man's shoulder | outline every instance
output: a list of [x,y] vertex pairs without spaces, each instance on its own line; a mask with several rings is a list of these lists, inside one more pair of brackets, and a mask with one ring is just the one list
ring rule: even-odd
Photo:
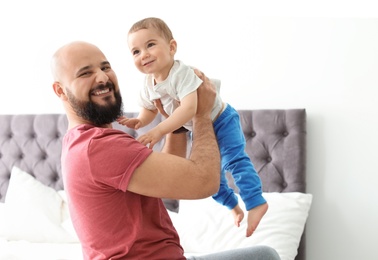
[[94,140],[102,140],[111,141],[114,139],[119,139],[120,137],[124,138],[128,138],[135,139],[127,133],[123,131],[117,129],[104,127],[99,127],[87,124],[83,124],[73,128],[68,131],[65,136],[65,142],[78,142],[76,141],[84,142],[90,142]]

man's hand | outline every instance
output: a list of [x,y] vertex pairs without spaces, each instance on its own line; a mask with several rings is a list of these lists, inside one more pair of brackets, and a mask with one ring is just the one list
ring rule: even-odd
[[162,104],[160,99],[157,99],[153,101],[154,104],[157,109],[161,115],[162,115],[166,118],[170,117],[169,116],[165,111]]
[[213,107],[215,101],[216,93],[215,87],[211,82],[203,73],[196,69],[194,70],[197,76],[201,78],[203,82],[197,90],[198,101],[197,106],[197,112],[195,117],[210,117],[211,111]]

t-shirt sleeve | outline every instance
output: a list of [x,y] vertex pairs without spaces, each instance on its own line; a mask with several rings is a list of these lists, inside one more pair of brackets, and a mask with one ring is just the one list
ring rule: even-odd
[[192,68],[188,66],[180,66],[172,78],[172,84],[177,87],[176,88],[177,95],[179,99],[180,100],[181,100],[187,95],[197,90],[197,88],[201,85],[202,81],[194,72],[193,68]]
[[150,100],[149,94],[147,88],[145,87],[141,89],[139,93],[139,98],[138,102],[139,106],[143,107],[150,110],[155,110],[156,108],[154,104]]
[[152,150],[143,145],[127,134],[117,130],[108,130],[91,141],[88,151],[88,156],[90,159],[90,165],[93,179],[100,185],[107,185],[123,191],[126,191],[128,184],[133,173],[138,166],[142,164],[147,157],[152,153]]

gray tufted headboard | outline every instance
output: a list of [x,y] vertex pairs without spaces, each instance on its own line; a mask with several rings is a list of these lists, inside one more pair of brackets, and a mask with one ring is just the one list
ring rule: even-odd
[[[306,192],[306,109],[266,109],[264,110],[239,110],[240,118],[247,143],[246,150],[253,162],[262,180],[264,192],[291,192],[295,191]],[[10,177],[12,167],[16,166],[31,174],[41,182],[58,190],[63,188],[60,165],[61,140],[67,128],[67,120],[64,114],[52,114],[26,115],[0,115],[0,201],[4,201]],[[115,123],[114,127],[127,132],[135,137],[142,132],[146,131],[151,127],[146,127],[137,132]],[[305,237],[303,236],[296,260],[304,260]],[[163,143],[161,142],[154,147],[154,149],[161,149]],[[161,121],[161,117],[156,117],[154,125]],[[136,116],[136,113],[125,113],[129,117]]]

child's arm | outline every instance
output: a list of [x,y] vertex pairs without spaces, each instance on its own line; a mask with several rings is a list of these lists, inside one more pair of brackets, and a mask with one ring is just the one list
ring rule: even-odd
[[159,124],[159,125],[155,127],[158,128],[160,132],[164,133],[162,134],[167,134],[179,128],[192,119],[196,113],[197,109],[197,91],[193,91],[193,92],[189,94],[182,99],[178,108],[165,120],[160,123]]
[[142,108],[137,118],[127,118],[123,116],[117,119],[117,122],[128,127],[129,128],[138,129],[147,125],[151,123],[157,115],[158,111],[157,109],[153,110],[149,110],[145,108]]
[[145,145],[149,144],[149,148],[151,148],[165,135],[174,131],[182,126],[186,123],[191,120],[196,113],[197,109],[197,91],[194,91],[186,96],[181,100],[180,105],[170,116],[144,135],[139,137],[138,141]]
[[155,118],[158,113],[158,111],[157,109],[151,110],[144,108],[142,108],[137,118],[140,122],[141,123],[140,127],[143,127],[151,123]]

